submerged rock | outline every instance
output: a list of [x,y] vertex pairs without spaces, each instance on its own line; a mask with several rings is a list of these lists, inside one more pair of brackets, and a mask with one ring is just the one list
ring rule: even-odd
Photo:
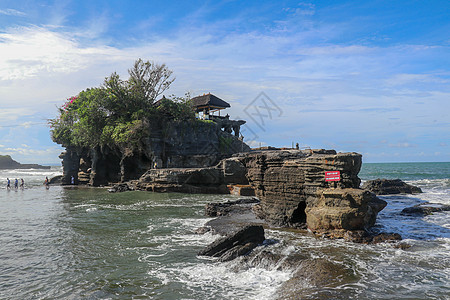
[[342,284],[356,282],[358,279],[353,270],[347,268],[340,264],[335,263],[323,258],[315,258],[311,259],[307,259],[302,261],[292,277],[282,285],[277,294],[277,299],[302,299],[302,295],[311,294],[312,290],[316,291],[314,299],[343,299],[348,298],[343,295],[339,295],[341,296],[326,294],[330,293],[323,288],[326,287],[334,287]]
[[384,242],[390,243],[395,242],[402,240],[401,234],[395,233],[385,233],[385,232],[374,234],[369,232],[365,230],[357,230],[355,231],[349,231],[345,232],[344,237],[345,240],[351,242],[367,244],[376,244]]
[[364,183],[361,188],[372,192],[378,195],[401,194],[409,194],[422,193],[422,190],[418,187],[408,184],[399,179],[377,179],[375,180],[370,180]]
[[50,177],[49,184],[56,185],[60,185],[62,181],[63,177],[62,175],[59,175],[55,176],[51,178]]
[[119,183],[121,184],[117,184],[108,189],[108,192],[112,193],[121,192],[130,191],[135,190],[126,183]]
[[237,257],[247,254],[259,245],[262,244],[265,239],[263,226],[253,225],[248,225],[234,233],[221,238],[217,240],[198,253],[198,255],[204,256],[208,256],[217,257],[222,261],[227,261],[232,260]]
[[450,211],[450,205],[438,204],[426,203],[422,203],[424,204],[419,204],[412,207],[408,207],[403,209],[401,213],[401,214],[406,215],[421,216],[430,215],[434,213],[435,212]]

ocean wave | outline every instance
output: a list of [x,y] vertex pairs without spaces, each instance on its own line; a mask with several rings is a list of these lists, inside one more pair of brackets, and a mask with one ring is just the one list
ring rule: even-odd
[[291,277],[291,272],[273,269],[269,270],[264,268],[257,267],[245,269],[239,268],[238,261],[223,263],[216,262],[208,263],[202,263],[181,267],[171,268],[167,273],[171,274],[170,281],[179,282],[189,287],[193,290],[199,290],[198,295],[221,295],[225,298],[238,299],[272,299],[280,285]]

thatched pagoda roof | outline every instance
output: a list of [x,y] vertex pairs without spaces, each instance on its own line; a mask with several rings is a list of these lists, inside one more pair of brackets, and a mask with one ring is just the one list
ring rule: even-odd
[[202,111],[205,109],[211,110],[214,109],[222,109],[230,107],[230,104],[214,95],[213,95],[209,93],[201,96],[198,96],[191,99],[191,104],[192,102],[193,107],[195,107],[197,112]]

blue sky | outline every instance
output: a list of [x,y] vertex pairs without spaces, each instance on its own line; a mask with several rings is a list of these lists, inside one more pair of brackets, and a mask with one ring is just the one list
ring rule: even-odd
[[137,58],[166,64],[174,73],[176,79],[167,93],[181,95],[188,91],[195,95],[211,92],[233,105],[228,111],[231,116],[248,120],[244,130],[245,140],[252,145],[290,146],[298,142],[301,147],[323,148],[362,153],[365,162],[450,161],[450,3],[446,1],[113,1],[48,1],[0,0],[0,154],[9,154],[22,163],[59,163],[58,155],[63,149],[51,141],[46,119],[56,117],[58,107],[68,98],[89,87],[99,86],[105,77],[115,71],[127,79],[127,70]]

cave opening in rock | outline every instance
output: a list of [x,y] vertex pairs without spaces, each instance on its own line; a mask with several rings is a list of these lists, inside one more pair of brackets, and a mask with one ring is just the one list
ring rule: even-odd
[[306,203],[305,201],[301,201],[298,205],[296,209],[293,211],[290,222],[294,224],[296,223],[300,223],[302,224],[306,223],[306,215],[305,211],[306,207]]

